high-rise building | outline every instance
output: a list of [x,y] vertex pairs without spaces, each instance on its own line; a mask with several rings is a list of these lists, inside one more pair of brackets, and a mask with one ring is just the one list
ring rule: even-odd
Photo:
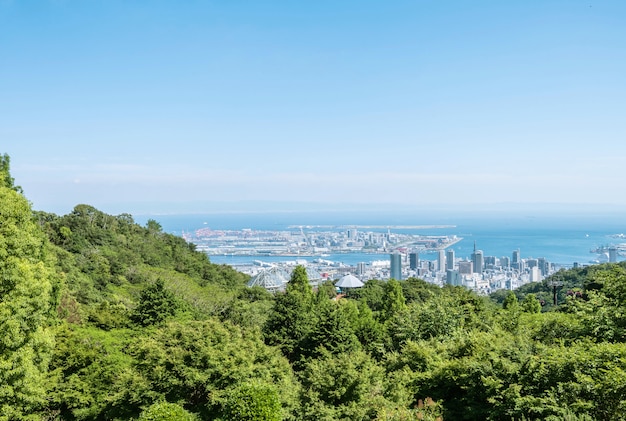
[[497,260],[495,256],[485,256],[484,258],[484,262],[485,266],[490,266],[488,265],[495,266],[496,264],[496,260]]
[[366,270],[366,263],[364,262],[359,262],[357,265],[357,274],[360,275],[364,275]]
[[617,248],[615,247],[610,247],[608,251],[609,251],[609,260],[607,260],[611,263],[613,263],[617,262]]
[[474,251],[472,254],[471,258],[473,265],[473,273],[479,273],[479,274],[483,272],[483,263],[484,263],[482,250],[476,250],[476,242],[474,242]]
[[447,271],[448,270],[454,270],[455,264],[455,253],[453,249],[449,249],[451,250],[447,250],[445,262]]
[[458,271],[449,269],[446,272],[446,284],[455,286],[460,285],[461,285],[461,277]]
[[413,252],[409,254],[409,262],[410,268],[411,270],[415,270],[418,269],[419,265],[419,255],[417,252]]
[[519,264],[521,260],[520,257],[520,249],[518,249],[513,251],[512,256],[511,264]]
[[548,261],[544,258],[538,258],[537,260],[539,269],[542,276],[547,276],[549,273],[550,266]]
[[469,261],[459,261],[458,264],[458,273],[463,274],[471,275],[473,271],[473,262]]
[[520,255],[520,249],[516,249],[518,250],[514,250],[512,254],[511,267],[520,271],[522,271],[522,263]]
[[540,272],[538,265],[533,267],[531,267],[530,272],[529,271],[530,276],[529,278],[530,282],[537,282],[541,281]]
[[509,268],[511,265],[510,258],[506,256],[503,256],[500,260],[500,265],[504,268]]
[[402,270],[401,255],[398,253],[392,253],[390,256],[390,278],[398,280],[402,280]]
[[446,268],[446,261],[445,250],[441,249],[438,252],[438,269],[440,272],[444,272]]

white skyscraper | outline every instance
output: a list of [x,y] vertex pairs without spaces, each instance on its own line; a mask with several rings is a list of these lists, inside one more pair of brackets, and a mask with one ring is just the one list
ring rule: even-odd
[[454,250],[450,249],[451,250],[447,250],[446,255],[445,263],[446,265],[446,269],[450,270],[454,270],[455,264],[455,254]]
[[446,261],[445,250],[441,249],[438,252],[438,269],[440,272],[444,272],[446,269]]

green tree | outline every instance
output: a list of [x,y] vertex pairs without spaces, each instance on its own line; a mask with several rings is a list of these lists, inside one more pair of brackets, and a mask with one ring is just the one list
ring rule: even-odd
[[298,419],[315,421],[322,420],[328,421],[335,420],[365,420],[374,418],[379,407],[383,406],[387,403],[384,395],[385,387],[385,370],[361,350],[333,355],[326,353],[321,358],[309,360],[300,376],[303,387],[301,397],[302,406]]
[[381,312],[381,319],[384,321],[389,320],[398,312],[406,308],[406,302],[400,282],[394,279],[390,279],[384,286],[382,307]]
[[238,386],[230,393],[225,405],[224,416],[224,420],[241,421],[279,421],[282,419],[281,408],[281,403],[279,397],[279,393],[274,386],[267,384],[256,382],[247,382]]
[[314,296],[304,267],[298,265],[294,270],[284,293],[276,295],[274,306],[268,317],[264,330],[265,339],[268,344],[278,346],[289,360],[293,362],[300,358],[303,342],[311,331],[315,323],[313,309]]
[[316,294],[319,298],[320,299],[324,298],[329,299],[335,298],[337,295],[336,288],[333,282],[329,280],[326,280],[318,286],[318,289]]
[[104,330],[91,326],[62,324],[57,328],[54,355],[50,365],[51,383],[47,398],[49,413],[57,413],[61,420],[134,419],[139,415],[142,408],[163,397],[152,391],[147,381],[132,366],[133,359],[126,353],[130,350],[131,337],[139,333],[120,329]]
[[298,388],[287,360],[274,348],[266,346],[258,336],[241,331],[237,326],[221,323],[216,320],[200,321],[170,322],[152,331],[146,332],[129,347],[134,360],[133,366],[148,383],[150,390],[170,402],[184,403],[184,407],[206,419],[214,419],[222,415],[225,407],[233,409],[234,402],[228,400],[238,391],[243,394],[245,389],[244,384],[255,381],[265,384],[271,384],[281,391],[279,397],[282,410],[287,414],[292,411]]
[[401,282],[402,290],[408,304],[412,302],[426,302],[431,298],[441,293],[441,288],[436,285],[427,282],[421,279],[413,277],[411,277],[406,280]]
[[175,403],[163,402],[158,402],[153,404],[143,411],[137,421],[194,421],[198,420],[198,417],[187,411],[181,406]]
[[528,419],[565,419],[567,412],[574,412],[579,416],[589,416],[596,420],[626,420],[626,403],[624,399],[626,392],[626,344],[617,344],[580,342],[567,347],[562,345],[538,348],[536,354],[519,368],[519,392],[511,406],[516,410],[511,414],[518,418],[524,416]]
[[525,296],[521,304],[522,311],[529,313],[541,313],[541,305],[535,294],[531,293]]
[[363,287],[358,289],[351,294],[351,297],[359,299],[361,301],[365,301],[371,310],[376,314],[380,313],[383,307],[384,299],[384,291],[386,282],[380,280],[372,279],[367,281],[366,281]]
[[415,340],[452,335],[463,323],[463,314],[460,307],[451,300],[441,296],[423,304],[417,303],[412,303],[405,309],[396,313],[392,319],[388,322],[390,334],[396,348],[400,348],[407,340]]
[[6,154],[2,154],[0,157],[0,187],[3,187],[11,189],[19,193],[23,193],[21,187],[15,186],[13,177],[11,177],[10,170],[10,157]]
[[175,314],[178,306],[175,296],[168,290],[165,287],[163,280],[159,279],[153,284],[145,288],[140,297],[139,303],[132,316],[133,321],[143,326],[154,325],[162,322]]
[[3,172],[4,182],[0,184],[0,420],[20,419],[25,417],[43,403],[46,395],[44,383],[52,347],[52,336],[49,329],[52,317],[52,312],[56,305],[52,279],[53,275],[49,258],[46,240],[43,233],[33,220],[29,202],[15,190],[11,188],[12,179],[5,173],[9,158],[5,155],[0,161],[0,166]]
[[354,323],[354,330],[355,334],[361,343],[363,348],[364,349],[377,357],[382,357],[386,348],[387,336],[385,332],[384,325],[379,322],[374,316],[373,312],[368,306],[366,301],[360,301],[358,304],[358,315]]
[[309,333],[303,341],[302,346],[302,353],[306,355],[317,357],[325,351],[335,354],[352,351],[354,351],[360,348],[360,344],[355,334],[353,325],[348,312],[350,305],[342,305],[325,297],[325,304],[322,304],[317,312],[316,322]]
[[517,297],[513,291],[509,291],[506,296],[504,300],[502,305],[504,310],[515,310],[518,308],[519,304]]
[[312,294],[312,289],[304,266],[299,265],[294,268],[292,273],[285,292],[299,293],[307,296]]

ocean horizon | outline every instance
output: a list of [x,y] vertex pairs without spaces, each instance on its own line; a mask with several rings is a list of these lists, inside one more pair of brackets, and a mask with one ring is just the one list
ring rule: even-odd
[[[300,211],[296,212],[256,212],[154,215],[136,215],[135,220],[142,225],[152,218],[162,225],[164,231],[178,236],[204,228],[210,228],[214,230],[239,230],[246,229],[279,231],[301,226],[306,230],[328,230],[317,226],[327,227],[372,226],[380,227],[363,229],[367,231],[386,230],[389,226],[392,232],[431,235],[456,235],[464,239],[450,247],[458,258],[469,258],[475,246],[486,256],[511,257],[514,250],[519,250],[522,258],[544,258],[553,263],[567,267],[575,263],[589,264],[598,259],[598,255],[589,251],[598,247],[626,243],[626,239],[614,237],[626,232],[626,220],[620,212],[587,214],[539,213],[454,213],[382,212]],[[249,257],[245,256],[211,255],[213,263],[240,264],[253,260],[278,261],[295,260],[292,256]],[[369,257],[376,261],[385,255],[371,255],[360,252],[361,256],[342,254],[330,256],[346,264],[353,264]],[[435,254],[426,254],[422,257],[427,260],[437,259]],[[410,226],[425,226],[420,229],[406,228]],[[303,256],[302,259],[310,259],[316,256]],[[625,256],[618,256],[618,261],[625,260]]]

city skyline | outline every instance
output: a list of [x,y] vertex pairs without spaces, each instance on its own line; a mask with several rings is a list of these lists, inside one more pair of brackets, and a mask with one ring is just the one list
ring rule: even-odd
[[10,154],[13,176],[35,208],[64,214],[82,202],[111,213],[147,213],[314,209],[393,208],[412,209],[462,204],[468,208],[571,207],[626,209],[626,198],[618,193],[623,188],[626,153],[624,109],[626,62],[624,58],[626,3],[619,1],[588,2],[557,0],[542,2],[436,2],[400,0],[396,2],[221,2],[193,3],[48,0],[21,2],[0,0],[0,153]]

